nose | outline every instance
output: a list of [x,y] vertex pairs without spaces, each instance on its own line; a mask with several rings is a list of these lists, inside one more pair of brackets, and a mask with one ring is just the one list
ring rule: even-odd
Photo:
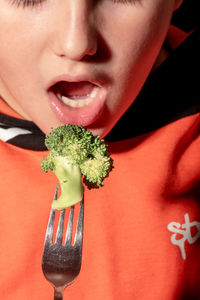
[[65,1],[66,5],[65,12],[63,9],[62,17],[59,21],[59,27],[57,27],[59,31],[57,35],[58,43],[58,52],[60,56],[65,57],[72,60],[81,60],[87,56],[92,56],[96,53],[97,49],[97,37],[94,20],[94,17],[88,5],[87,6],[88,1],[70,0],[69,1]]

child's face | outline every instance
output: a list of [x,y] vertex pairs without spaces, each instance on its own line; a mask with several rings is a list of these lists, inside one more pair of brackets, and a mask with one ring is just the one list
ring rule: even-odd
[[[24,116],[32,120],[46,133],[53,127],[66,123],[82,125],[103,136],[111,129],[135,98],[150,71],[165,37],[176,0],[38,0],[32,0],[32,5],[25,5],[31,0],[1,0],[0,15],[0,93],[7,103]],[[60,96],[68,96],[65,99]]]

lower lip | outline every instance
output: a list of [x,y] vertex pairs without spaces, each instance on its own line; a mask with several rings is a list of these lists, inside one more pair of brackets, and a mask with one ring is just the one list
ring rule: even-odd
[[49,103],[52,110],[58,120],[63,124],[72,124],[80,126],[81,125],[86,127],[86,126],[90,125],[96,121],[100,116],[105,105],[106,100],[107,96],[107,92],[104,88],[100,87],[99,86],[99,91],[98,91],[96,96],[91,103],[85,106],[81,107],[76,107],[74,108],[67,105],[60,101],[52,90],[48,90],[49,99]]

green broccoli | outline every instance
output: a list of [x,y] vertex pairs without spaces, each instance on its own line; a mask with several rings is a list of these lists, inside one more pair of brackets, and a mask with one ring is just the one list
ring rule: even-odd
[[108,152],[104,140],[100,140],[99,135],[93,135],[90,131],[85,129],[81,126],[66,124],[55,129],[50,132],[49,136],[46,136],[45,143],[50,152],[41,162],[41,167],[46,173],[49,169],[54,172],[58,179],[61,187],[61,195],[58,199],[53,201],[52,207],[61,210],[82,200],[84,191],[82,180],[83,176],[83,182],[89,189],[103,186],[103,179],[108,176],[113,167],[113,161]]

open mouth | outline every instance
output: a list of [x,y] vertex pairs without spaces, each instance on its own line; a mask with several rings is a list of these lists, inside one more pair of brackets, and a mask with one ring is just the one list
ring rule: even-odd
[[99,87],[96,85],[87,81],[75,82],[71,82],[61,81],[52,86],[51,89],[58,99],[60,101],[66,105],[73,108],[80,108],[89,105],[96,97],[99,90]]
[[104,109],[106,103],[107,95],[107,89],[101,84],[91,82],[86,80],[68,81],[62,79],[58,81],[50,86],[47,91],[48,93],[49,104],[51,109],[58,120],[63,124],[67,123],[85,126],[88,126],[97,120],[101,115]]

